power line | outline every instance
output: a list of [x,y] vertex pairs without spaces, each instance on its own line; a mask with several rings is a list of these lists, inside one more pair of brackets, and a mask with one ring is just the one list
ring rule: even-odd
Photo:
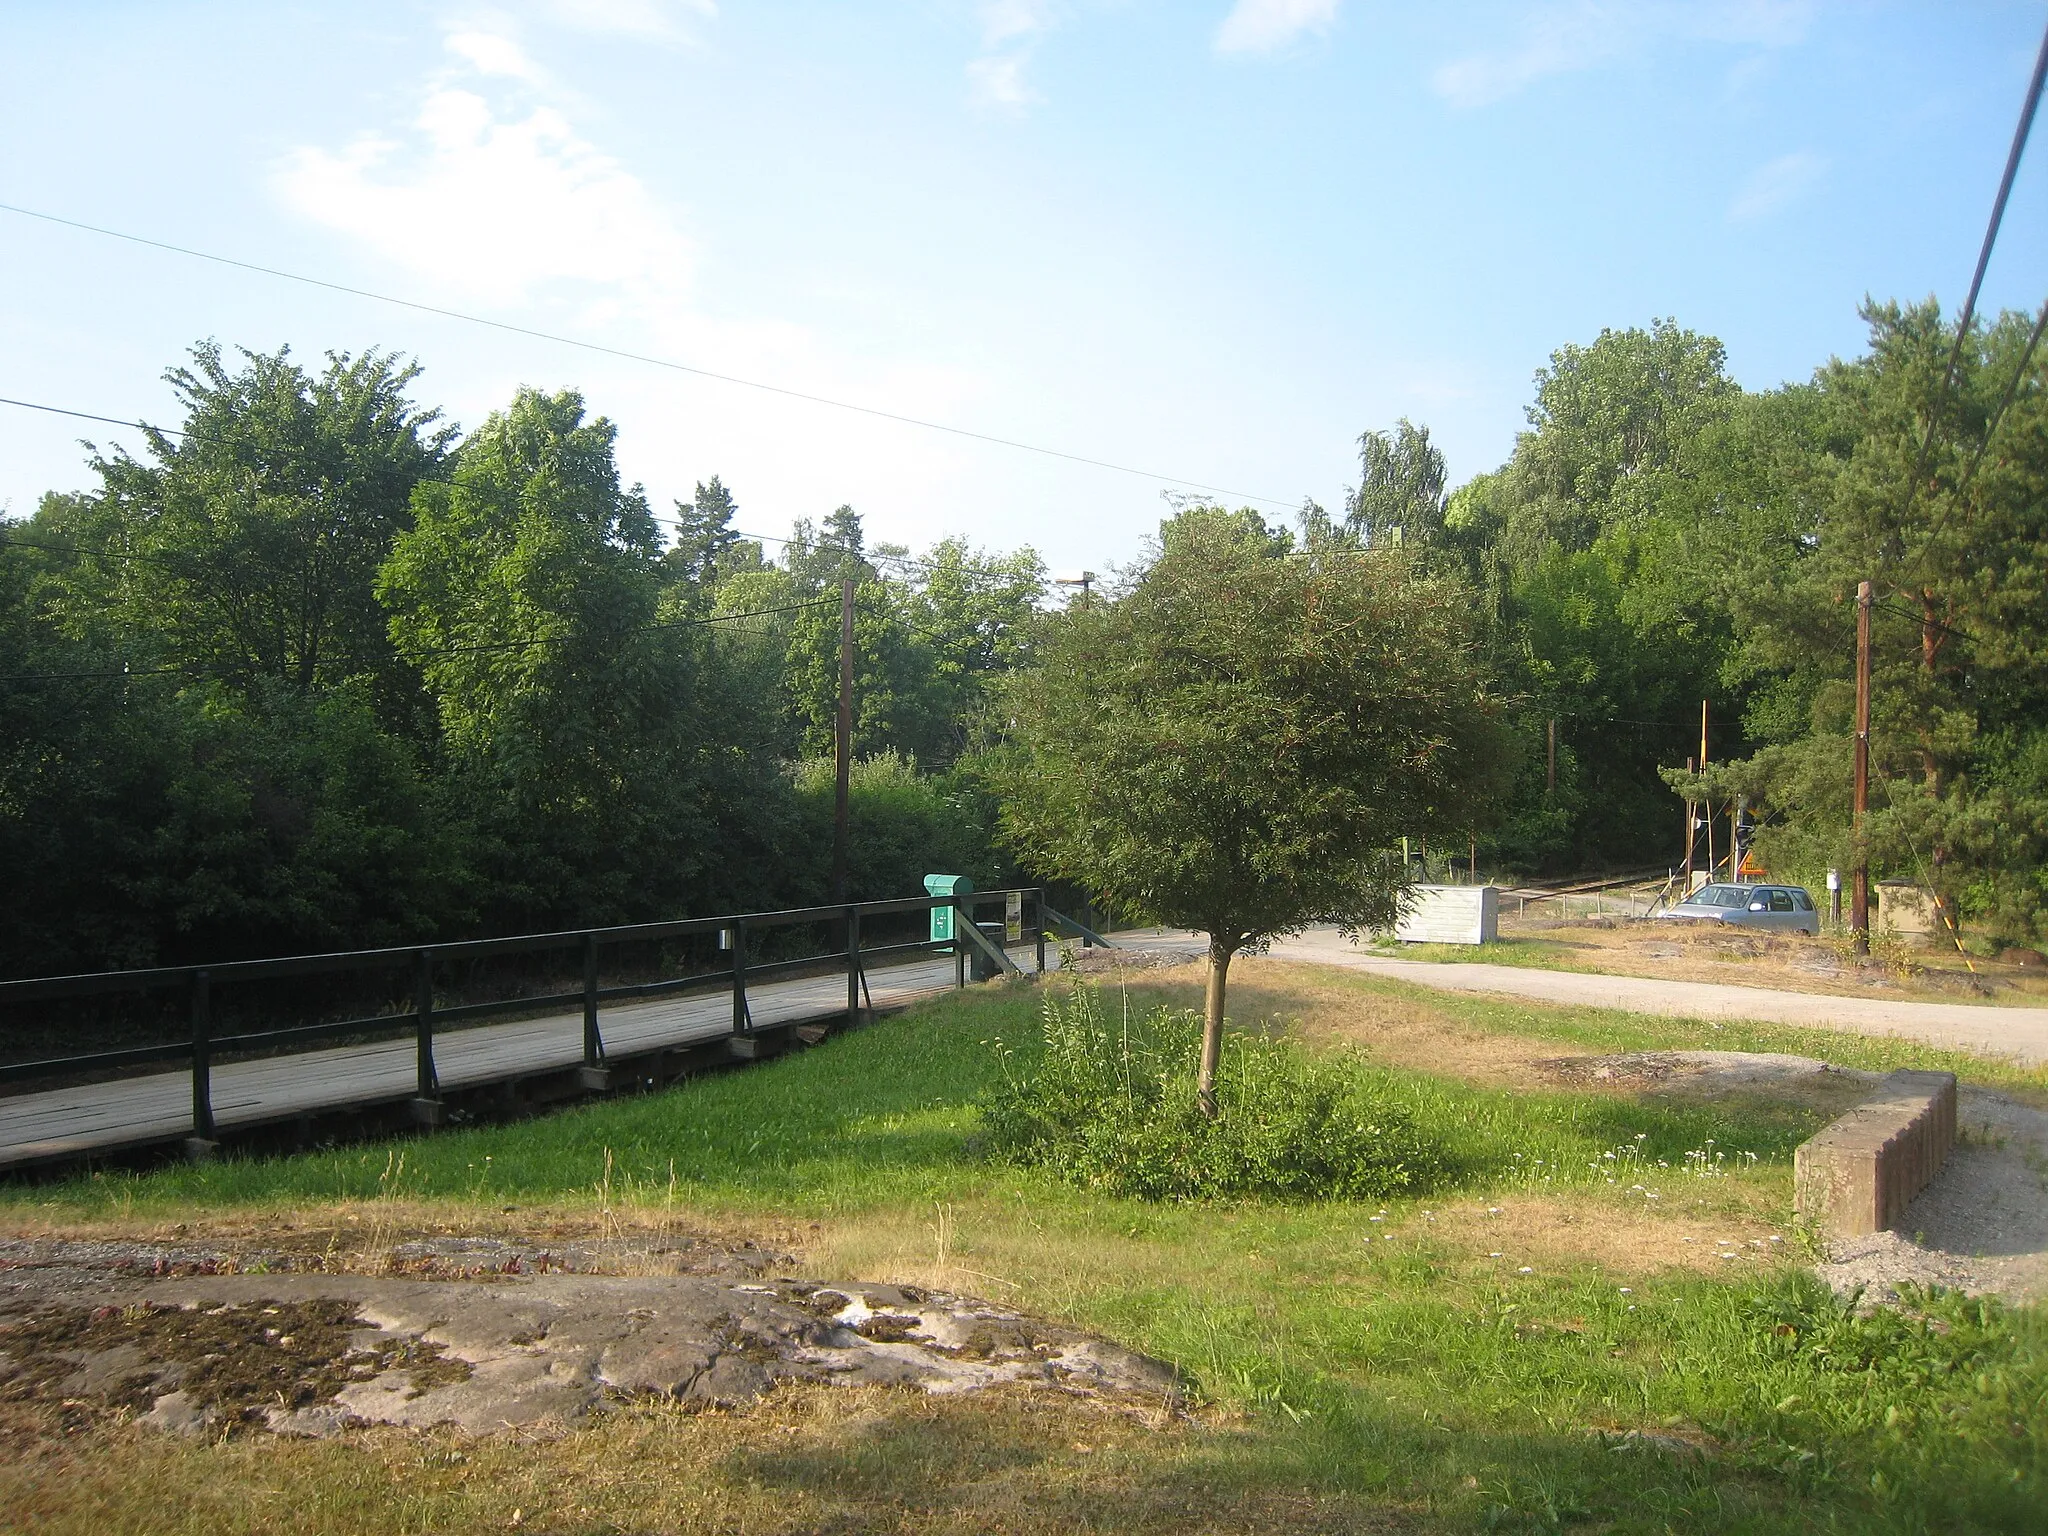
[[1132,476],[1292,510],[1297,502],[1238,492],[1183,477],[1160,474],[1127,465],[720,372],[675,361],[399,297],[166,242],[15,205],[0,203],[0,211],[182,256],[483,327],[897,423]]
[[185,437],[201,441],[220,441],[184,429],[150,426],[142,421],[133,421],[58,407],[7,397],[0,397],[0,404],[41,412],[116,425],[131,427],[147,432],[155,432],[170,436]]
[[2015,399],[2017,391],[2031,364],[2033,356],[2048,325],[2048,303],[2044,301],[2016,366],[1986,427],[1985,435],[1957,487],[1958,493],[1968,484],[1988,450],[2005,413]]
[[[185,438],[195,441],[221,443],[225,440],[179,428],[152,426],[148,423],[86,412],[8,397],[0,397],[0,404],[84,420],[131,427],[144,431]],[[816,552],[844,554],[857,559],[934,571],[946,568],[937,563],[919,560],[908,555],[854,550],[846,546],[812,542],[808,547]],[[787,545],[800,542],[791,538],[732,530],[736,538]],[[649,517],[657,524],[676,529],[684,526],[679,518],[650,510]],[[149,558],[145,556],[115,556],[119,558]]]
[[1875,600],[1874,605],[1897,617],[1905,618],[1925,628],[1933,628],[1951,636],[1979,644],[1986,644],[1983,638],[1969,631],[1939,620],[1933,619],[1920,612],[1882,600]]
[[[1911,512],[1928,465],[1943,415],[1943,408],[1956,383],[1964,350],[1974,319],[1976,306],[2002,219],[2044,87],[2048,82],[2048,30],[2044,30],[2043,38],[1995,199],[1948,361],[1943,383],[1931,408],[1928,423],[1898,521],[1902,528]],[[1932,546],[1932,538],[1946,520],[1945,508],[1915,562],[1916,571]]]

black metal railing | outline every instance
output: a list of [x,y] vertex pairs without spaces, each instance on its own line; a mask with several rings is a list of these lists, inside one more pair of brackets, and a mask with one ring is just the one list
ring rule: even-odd
[[[416,1044],[416,1104],[431,1111],[441,1097],[434,1053],[437,1031],[494,1017],[582,1008],[582,1071],[601,1087],[607,1054],[600,1019],[604,1004],[703,990],[731,989],[733,1036],[754,1032],[747,991],[778,978],[845,970],[847,1020],[861,1014],[869,968],[921,954],[954,954],[957,981],[964,984],[971,955],[992,969],[1017,966],[977,925],[976,913],[989,903],[1004,903],[1007,941],[1034,943],[1037,969],[1044,971],[1047,924],[1099,943],[1099,937],[1046,906],[1040,888],[1021,888],[950,896],[929,896],[401,947],[0,982],[0,1010],[34,1003],[184,991],[189,1001],[189,1036],[175,1040],[0,1065],[0,1084],[98,1074],[182,1059],[192,1072],[192,1137],[206,1143],[215,1138],[211,1077],[216,1058],[229,1054],[272,1053],[340,1038],[410,1030]],[[220,988],[288,979],[303,982],[411,970],[411,1010],[223,1034],[214,1032]],[[581,987],[444,1006],[436,1001],[437,978],[452,962],[580,950]],[[713,936],[730,958],[725,966],[694,974],[602,985],[602,951],[620,945]],[[863,924],[951,907],[955,938],[863,943]],[[815,953],[757,961],[751,950],[762,934],[809,925],[840,930],[841,945]]]

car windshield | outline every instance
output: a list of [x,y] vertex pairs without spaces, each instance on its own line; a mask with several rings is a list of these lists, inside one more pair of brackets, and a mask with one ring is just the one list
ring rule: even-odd
[[1703,906],[1737,908],[1746,907],[1750,898],[1748,888],[1728,885],[1710,885],[1703,888],[1690,898],[1690,904]]

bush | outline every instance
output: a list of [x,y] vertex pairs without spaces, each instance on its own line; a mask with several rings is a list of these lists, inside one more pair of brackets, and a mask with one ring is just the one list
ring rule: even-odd
[[1449,1160],[1404,1107],[1373,1098],[1371,1077],[1344,1059],[1315,1059],[1293,1041],[1228,1033],[1217,1079],[1218,1118],[1209,1121],[1197,1108],[1194,1082],[1203,1021],[1197,1012],[1162,1007],[1142,1020],[1104,1021],[1095,989],[1084,985],[1047,999],[1037,1048],[993,1044],[1003,1066],[999,1084],[980,1101],[985,1149],[995,1161],[1047,1169],[1072,1182],[1116,1195],[1159,1201],[1248,1196],[1293,1199],[1376,1199],[1438,1181]]
[[[850,900],[889,899],[923,894],[923,876],[936,873],[967,874],[983,889],[991,888],[1002,873],[989,841],[986,813],[951,776],[924,776],[913,759],[892,750],[852,761],[849,786]],[[824,900],[829,877],[836,780],[831,757],[806,759],[791,768],[798,810],[798,842],[786,859],[792,871],[809,867],[809,884],[795,902]]]

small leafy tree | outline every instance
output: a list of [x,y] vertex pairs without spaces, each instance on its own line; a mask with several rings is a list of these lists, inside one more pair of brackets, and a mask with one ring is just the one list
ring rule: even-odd
[[1341,548],[1318,539],[1297,553],[1254,514],[1200,506],[1164,523],[1157,557],[1119,592],[1051,620],[1036,665],[1011,675],[996,699],[1006,738],[987,769],[1003,797],[1002,833],[1030,868],[1095,889],[1119,909],[1207,935],[1209,976],[1197,1091],[1203,1111],[1213,1114],[1229,964],[1241,949],[1317,921],[1385,927],[1395,920],[1407,873],[1390,848],[1402,835],[1465,830],[1483,817],[1506,768],[1506,743],[1468,638],[1469,595],[1449,581],[1425,576],[1403,550]]

